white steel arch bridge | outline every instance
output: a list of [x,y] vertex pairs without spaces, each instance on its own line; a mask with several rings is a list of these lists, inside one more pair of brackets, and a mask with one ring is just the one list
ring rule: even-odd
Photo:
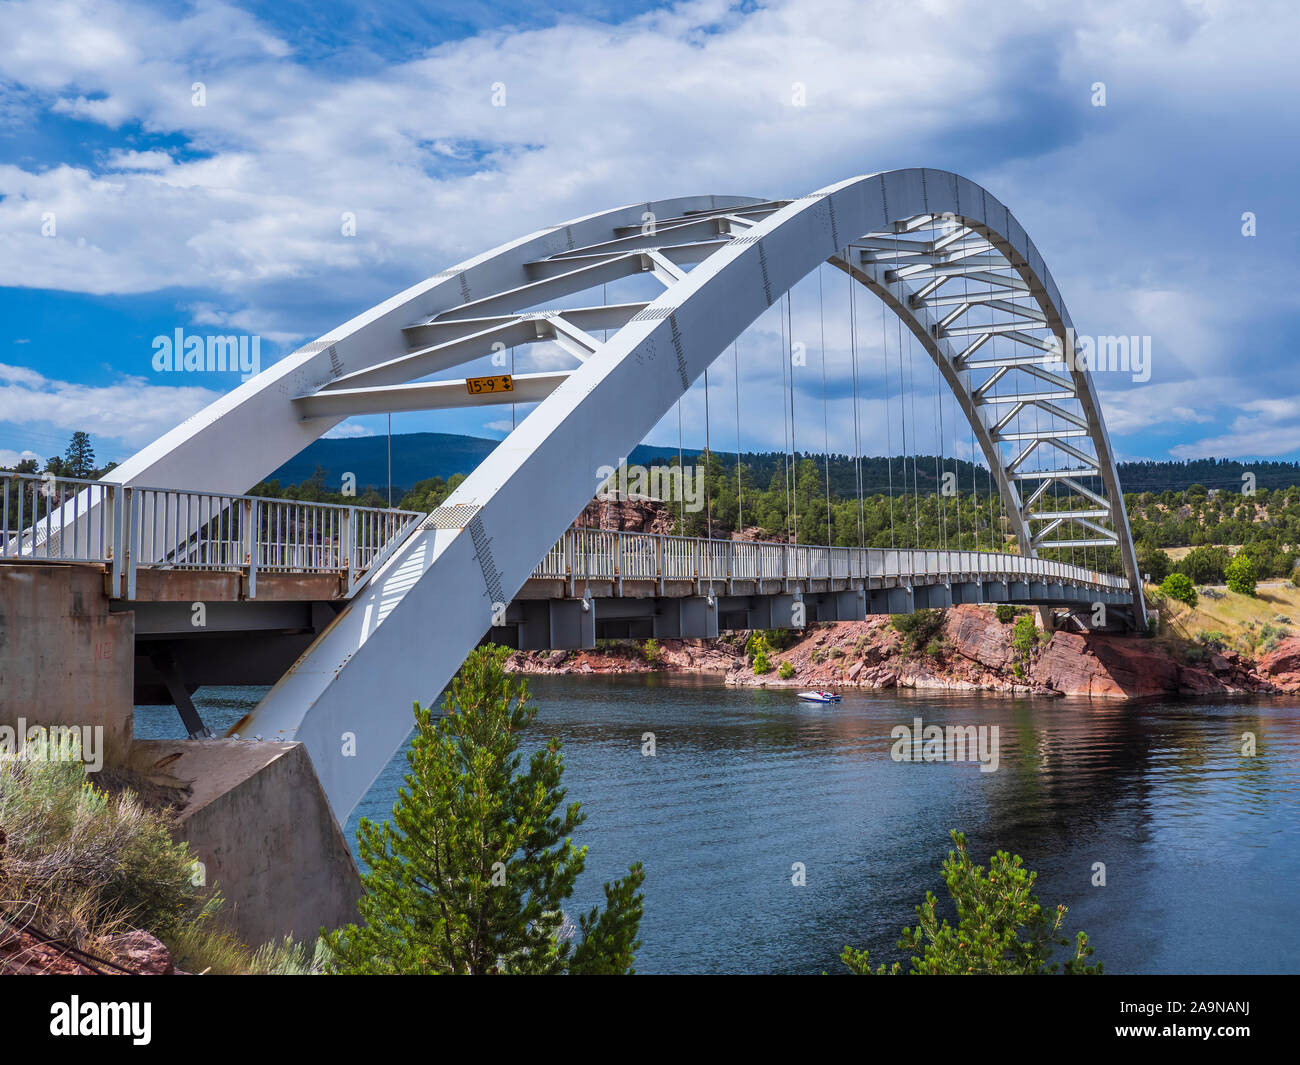
[[[526,582],[545,573],[545,561],[594,492],[594,473],[626,456],[741,332],[804,277],[829,262],[879,297],[930,355],[967,419],[1017,540],[1022,579],[1072,588],[1066,599],[1115,603],[1135,627],[1145,624],[1141,585],[1111,446],[1087,366],[1051,358],[1074,325],[1041,254],[1009,210],[988,191],[958,175],[926,168],[857,176],[790,201],[701,195],[633,204],[538,231],[434,275],[305,346],[226,395],[112,471],[106,480],[123,487],[233,494],[245,491],[349,415],[539,401],[538,405],[440,507],[410,524],[374,562],[345,605],[239,727],[241,735],[304,741],[335,813],[341,823],[409,733],[411,702],[432,700]],[[494,350],[551,340],[573,356],[572,370],[515,375],[510,393],[470,395],[465,380],[420,380]],[[650,301],[546,309],[638,273],[654,275],[663,290]],[[1061,563],[1034,568],[1038,552],[1071,547],[1117,548],[1124,573],[1111,577]],[[967,581],[1010,570],[1008,561],[982,558],[940,561]],[[701,609],[715,609],[712,579]]]

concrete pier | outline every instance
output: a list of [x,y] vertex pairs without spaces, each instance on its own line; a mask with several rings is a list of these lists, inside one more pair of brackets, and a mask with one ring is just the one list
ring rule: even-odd
[[[140,641],[158,640],[156,619],[147,616],[143,632],[137,632],[137,612],[108,595],[108,573],[103,565],[79,563],[4,563],[0,565],[0,725],[33,727],[57,725],[102,728],[104,767],[122,771],[174,799],[177,838],[187,841],[202,867],[207,885],[219,887],[226,900],[223,920],[252,947],[290,934],[311,941],[322,927],[336,927],[353,919],[361,884],[344,835],[333,816],[304,747],[299,743],[224,739],[141,741],[133,738],[134,693]],[[311,623],[290,619],[307,630],[295,642],[310,641]]]

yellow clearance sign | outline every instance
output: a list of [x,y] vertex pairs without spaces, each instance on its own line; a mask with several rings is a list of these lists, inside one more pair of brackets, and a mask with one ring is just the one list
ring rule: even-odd
[[512,392],[514,388],[512,374],[468,378],[466,382],[467,390],[470,395],[475,395]]

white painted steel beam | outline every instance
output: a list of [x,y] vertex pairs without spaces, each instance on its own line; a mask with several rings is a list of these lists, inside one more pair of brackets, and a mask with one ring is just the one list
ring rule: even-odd
[[368,414],[439,410],[539,402],[547,397],[570,375],[569,371],[520,374],[513,375],[513,391],[475,394],[469,392],[466,379],[393,385],[365,388],[324,390],[298,399],[296,403],[303,418],[346,417]]
[[[733,197],[701,197],[634,205],[542,231],[438,275],[294,354],[291,368],[274,367],[114,472],[124,480],[170,478],[186,482],[237,478],[242,491],[334,423],[336,415],[302,419],[297,400],[380,364],[410,380],[407,336],[461,322],[479,344],[495,326],[476,330],[471,320],[514,315],[649,269],[660,273],[666,291],[633,316],[543,400],[428,519],[403,542],[239,729],[305,742],[335,814],[343,820],[410,731],[410,700],[432,701],[491,623],[496,606],[509,601],[594,493],[598,470],[626,456],[718,355],[754,320],[822,262],[831,261],[880,295],[935,360],[984,450],[1023,552],[1034,551],[1016,481],[1035,475],[1007,463],[972,398],[984,369],[962,362],[927,308],[909,306],[917,285],[940,276],[1022,288],[1042,317],[991,307],[988,313],[1019,319],[1010,329],[1002,318],[972,330],[990,342],[1049,349],[1031,330],[1062,336],[1073,326],[1049,271],[1022,227],[994,196],[966,179],[937,170],[911,169],[856,177],[784,204]],[[1134,555],[1108,440],[1087,370],[1069,371],[1095,456],[1052,438],[1035,439],[1072,455],[1101,475],[1139,620],[1143,615]],[[948,215],[975,236],[893,265],[844,258],[865,233],[936,229]],[[611,250],[608,243],[641,233],[646,220],[693,220],[752,212],[758,219],[750,229],[668,250],[675,241]],[[466,337],[443,334],[441,358],[467,356]],[[566,255],[537,279],[537,263]]]

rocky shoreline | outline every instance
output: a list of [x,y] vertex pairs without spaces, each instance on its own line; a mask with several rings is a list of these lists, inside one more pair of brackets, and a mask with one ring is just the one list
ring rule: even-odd
[[513,652],[506,667],[525,674],[581,675],[659,672],[716,676],[736,687],[903,689],[907,688],[1109,698],[1139,698],[1166,695],[1221,695],[1300,692],[1300,637],[1288,637],[1257,661],[1232,651],[1206,652],[1193,662],[1172,643],[1152,639],[1059,631],[1039,634],[1031,649],[1016,650],[1013,623],[1000,621],[991,607],[959,606],[943,611],[923,646],[917,646],[884,615],[862,621],[816,624],[800,633],[791,633],[789,646],[767,650],[770,672],[756,674],[746,651],[747,633],[710,640],[664,640],[647,652],[644,644],[629,641],[581,651]]

